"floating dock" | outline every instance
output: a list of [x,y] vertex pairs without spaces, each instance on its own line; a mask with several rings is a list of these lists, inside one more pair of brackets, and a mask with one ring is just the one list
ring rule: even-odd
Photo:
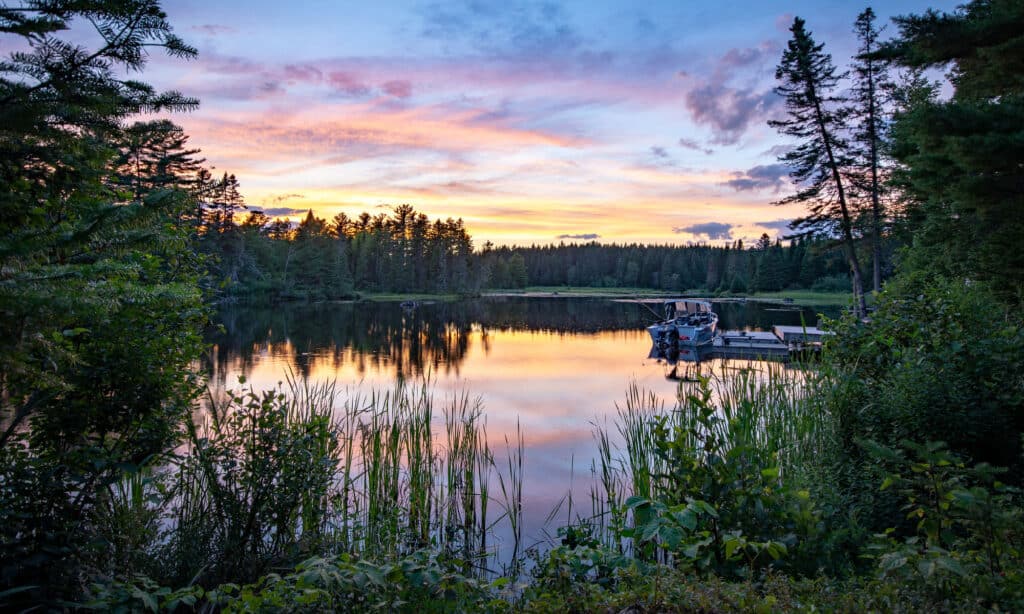
[[816,327],[776,325],[772,327],[772,331],[776,337],[786,343],[822,343],[826,337],[835,333],[822,330]]
[[818,350],[825,338],[833,333],[813,327],[775,325],[771,331],[721,331],[713,338],[712,343],[698,347],[680,346],[676,348],[664,348],[652,347],[650,358],[663,359],[671,363],[678,362],[699,362],[714,358],[722,358],[787,361],[794,355]]

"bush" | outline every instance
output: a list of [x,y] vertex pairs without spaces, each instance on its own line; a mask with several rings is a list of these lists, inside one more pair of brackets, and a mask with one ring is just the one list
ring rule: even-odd
[[828,365],[844,383],[832,390],[842,392],[826,400],[836,416],[842,436],[841,447],[859,459],[855,438],[873,439],[887,446],[898,446],[902,440],[947,442],[951,451],[975,462],[1011,467],[1010,481],[1021,482],[1021,434],[1024,429],[1024,328],[1007,314],[984,287],[959,280],[902,281],[886,287],[867,325],[848,318],[832,324],[837,333],[827,345]]

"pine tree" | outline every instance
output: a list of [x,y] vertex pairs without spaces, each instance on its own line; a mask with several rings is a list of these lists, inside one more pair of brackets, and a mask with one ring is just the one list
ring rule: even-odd
[[788,119],[768,122],[782,133],[800,139],[799,144],[779,159],[792,168],[791,176],[798,185],[797,193],[781,200],[779,204],[801,203],[808,205],[808,215],[794,222],[793,228],[812,233],[838,234],[843,244],[851,273],[856,312],[860,317],[866,313],[862,273],[853,233],[853,219],[843,176],[851,163],[847,151],[847,142],[840,136],[846,117],[843,105],[845,100],[832,94],[843,76],[838,74],[829,54],[823,51],[824,45],[816,43],[806,29],[804,20],[797,17],[791,28],[792,36],[777,68],[776,77],[781,83],[775,90],[785,99]]
[[853,137],[855,161],[855,172],[851,173],[851,180],[865,196],[868,201],[869,222],[873,268],[873,290],[878,293],[881,289],[881,267],[882,255],[884,171],[882,164],[886,128],[883,95],[891,86],[887,76],[887,63],[877,56],[879,31],[875,25],[876,16],[871,8],[867,8],[857,17],[854,30],[860,44],[853,67],[854,83],[851,116],[857,122]]
[[906,209],[905,221],[916,242],[902,265],[905,270],[915,269],[945,277],[953,276],[988,283],[992,290],[1007,300],[1024,303],[1024,208],[1024,131],[1024,5],[1018,0],[974,0],[952,13],[931,12],[896,19],[901,37],[884,47],[881,54],[913,69],[948,67],[955,90],[952,99],[943,102],[929,96],[930,88],[913,88],[893,128],[893,155],[901,165],[897,177]]
[[160,93],[140,81],[122,77],[142,70],[150,52],[161,47],[172,56],[191,57],[196,51],[174,36],[159,5],[153,0],[36,0],[0,6],[0,48],[10,52],[0,63],[0,409],[4,523],[0,527],[0,558],[6,562],[0,586],[7,610],[60,609],[82,597],[83,556],[99,542],[91,527],[96,505],[125,470],[171,448],[181,422],[191,410],[194,390],[189,368],[199,356],[204,312],[186,235],[176,222],[190,204],[187,193],[170,189],[145,194],[117,186],[117,148],[127,140],[124,123],[140,112],[192,109],[196,102],[175,92]]
[[117,145],[118,153],[113,165],[115,173],[114,180],[116,186],[128,188],[136,201],[145,195],[159,189],[193,189],[196,185],[199,171],[204,160],[196,157],[200,150],[187,148],[188,137],[180,127],[168,120],[157,120],[146,122],[137,122],[127,128]]

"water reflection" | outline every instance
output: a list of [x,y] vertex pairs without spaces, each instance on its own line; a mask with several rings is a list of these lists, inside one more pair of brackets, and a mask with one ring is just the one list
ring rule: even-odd
[[[686,375],[677,370],[673,380],[670,366],[649,353],[651,341],[644,328],[656,318],[640,304],[602,299],[550,298],[488,298],[447,303],[421,304],[409,312],[396,303],[332,303],[259,308],[232,306],[220,312],[221,329],[210,333],[211,350],[206,363],[214,389],[235,388],[240,374],[256,389],[273,388],[289,370],[300,377],[337,381],[340,387],[389,388],[397,378],[432,377],[436,396],[442,399],[466,392],[481,398],[486,414],[488,440],[500,465],[507,434],[514,434],[519,423],[525,436],[524,526],[527,537],[538,536],[549,514],[572,487],[579,502],[586,499],[590,462],[596,455],[591,424],[611,420],[631,380],[672,404]],[[775,324],[817,323],[815,310],[740,302],[714,304],[723,329],[766,329]],[[732,367],[717,359],[698,363],[703,374],[724,373]]]
[[[614,331],[636,331],[651,323],[656,318],[638,303],[597,299],[495,297],[454,302],[424,303],[409,311],[396,303],[333,303],[281,305],[270,307],[229,306],[218,314],[222,330],[211,331],[209,339],[214,345],[204,364],[216,385],[225,385],[227,374],[248,375],[259,361],[271,357],[301,377],[310,377],[316,366],[351,371],[360,379],[372,373],[388,372],[392,377],[415,378],[427,373],[457,376],[468,352],[471,337],[477,339],[485,356],[492,352],[493,334],[498,331],[547,332],[562,336]],[[772,324],[816,324],[819,316],[811,309],[775,304],[731,301],[714,303],[720,329],[767,330]],[[644,350],[636,348],[637,356]]]

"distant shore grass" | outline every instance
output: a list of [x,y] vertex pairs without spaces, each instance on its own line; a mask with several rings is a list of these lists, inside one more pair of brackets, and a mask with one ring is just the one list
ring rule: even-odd
[[483,296],[533,296],[542,297],[551,296],[624,298],[629,297],[691,297],[720,298],[746,298],[755,300],[778,301],[788,299],[808,305],[842,305],[851,301],[851,294],[847,292],[825,292],[810,290],[788,290],[776,292],[763,292],[748,294],[736,294],[718,295],[699,290],[689,290],[681,292],[672,292],[647,288],[636,288],[628,287],[616,288],[545,286],[532,286],[524,289],[492,290],[484,292]]
[[379,302],[418,301],[450,302],[465,298],[467,296],[456,294],[405,293],[361,293],[358,300],[362,301]]
[[[482,292],[479,296],[553,297],[610,298],[700,297],[705,298],[745,298],[753,300],[778,301],[789,299],[804,305],[844,305],[850,302],[851,294],[847,292],[825,292],[810,290],[787,290],[776,292],[761,292],[749,294],[735,294],[718,295],[698,290],[690,290],[682,292],[672,292],[647,288],[626,287],[530,286],[522,289],[495,289]],[[445,302],[468,298],[468,296],[456,294],[402,293],[363,293],[358,300],[374,302],[418,301],[436,301]]]
[[[810,290],[785,290],[787,291],[755,293],[743,296],[757,300],[777,300],[790,299],[805,305],[844,305],[852,302],[852,292],[826,292]],[[870,304],[871,300],[870,294],[867,298]]]

